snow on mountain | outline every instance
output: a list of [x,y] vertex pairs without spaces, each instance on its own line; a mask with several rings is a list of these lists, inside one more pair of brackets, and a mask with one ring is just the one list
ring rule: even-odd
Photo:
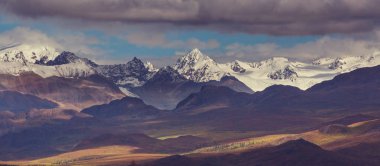
[[34,63],[39,60],[43,59],[46,61],[50,60],[54,60],[60,53],[58,50],[48,46],[34,46],[22,44],[18,44],[20,45],[7,46],[2,48],[0,48],[0,62],[10,62],[29,63]]
[[0,62],[0,74],[20,75],[22,73],[29,72],[33,72],[45,78],[54,76],[70,78],[86,77],[90,75],[95,74],[95,72],[92,68],[87,65],[82,63],[68,64],[56,66],[46,66],[35,64],[25,64],[17,62]]
[[[49,46],[33,46],[21,44],[17,45],[5,46],[0,49],[0,74],[4,74],[19,75],[24,72],[33,72],[43,77],[47,77],[56,76],[70,78],[86,77],[90,75],[97,74],[102,75],[119,86],[125,88],[125,93],[131,88],[142,86],[151,79],[168,79],[170,78],[154,78],[155,74],[167,76],[176,76],[170,79],[187,79],[197,82],[206,82],[214,80],[218,81],[225,76],[233,76],[245,84],[254,91],[261,91],[272,85],[288,85],[297,87],[301,89],[306,89],[320,82],[331,79],[339,74],[349,72],[358,68],[369,67],[380,65],[380,52],[375,52],[369,55],[340,57],[338,58],[323,58],[316,60],[311,63],[292,61],[286,58],[276,57],[258,62],[244,62],[237,60],[230,63],[220,64],[209,57],[201,53],[200,49],[194,49],[186,55],[178,59],[175,65],[171,67],[165,67],[158,70],[149,62],[143,63],[140,59],[134,58],[130,61],[124,64],[108,65],[98,65],[91,61],[85,58],[81,58],[70,52],[61,52]],[[182,78],[178,77],[175,74],[179,74]]]
[[151,62],[147,62],[143,65],[148,69],[149,72],[157,72],[158,70],[158,68],[157,70]]
[[4,74],[19,75],[25,72],[33,72],[45,78],[53,76],[71,78],[86,77],[95,74],[99,74],[109,79],[118,85],[128,87],[134,87],[143,85],[157,71],[149,61],[145,64],[140,60],[136,58],[125,64],[107,65],[99,65],[85,58],[81,58],[70,52],[65,51],[61,52],[51,47],[47,46],[13,45],[15,46],[6,46],[0,49],[0,74]]
[[[275,57],[270,59],[258,62],[249,63],[245,62],[239,62],[240,66],[243,66],[244,72],[238,72],[234,71],[235,63],[230,63],[222,64],[224,70],[239,80],[244,83],[254,91],[261,91],[270,86],[278,84],[295,86],[301,89],[306,89],[311,86],[317,83],[327,79],[332,79],[334,75],[327,73],[330,71],[327,69],[324,70],[317,67],[314,67],[308,64],[300,62],[292,62],[285,58],[279,58]],[[325,72],[325,75],[322,77],[318,77],[318,73]]]
[[336,70],[342,72],[348,72],[354,70],[358,68],[369,67],[374,66],[380,64],[380,52],[374,52],[373,54],[361,56],[351,56],[335,58],[323,58],[313,61],[313,65],[318,65],[326,67],[330,69]]
[[80,58],[69,52],[59,52],[58,50],[48,46],[34,46],[22,44],[21,45],[17,45],[0,49],[0,74],[5,74],[18,75],[24,72],[33,72],[43,77],[49,77],[54,76],[74,78],[79,77],[85,77],[93,74],[96,72],[91,67],[94,63],[84,58]]
[[126,95],[130,97],[140,98],[139,97],[139,96],[135,94],[126,88],[122,87],[119,87],[120,91]]
[[207,82],[213,80],[220,80],[223,76],[227,75],[226,74],[219,66],[214,60],[209,57],[202,54],[199,49],[194,49],[186,55],[177,60],[177,63],[172,67],[176,70],[187,79],[192,80],[198,82]]
[[90,60],[86,58],[81,58],[75,55],[74,53],[66,51],[64,51],[61,53],[52,60],[47,60],[44,58],[41,59],[36,61],[35,64],[39,64],[43,65],[52,66],[62,65],[69,64],[76,64],[80,63],[85,64],[92,67],[97,67],[98,65]]
[[100,66],[96,67],[96,71],[101,75],[104,76],[112,81],[116,84],[120,86],[131,87],[135,87],[142,86],[148,80],[149,80],[156,71],[156,70],[151,63],[147,63],[145,64],[139,59],[135,57],[133,59],[125,64],[109,65],[98,65]]
[[246,72],[246,69],[244,68],[248,67],[244,64],[245,63],[237,60],[234,61],[234,62],[229,65],[231,65],[231,69],[235,72],[242,73]]
[[229,75],[233,76],[248,86],[254,91],[261,91],[270,86],[275,85],[288,85],[297,87],[304,90],[316,84],[326,80],[329,80],[342,73],[349,72],[358,68],[380,65],[380,52],[376,52],[371,55],[335,58],[323,58],[316,60],[311,63],[306,63],[294,61],[290,61],[289,59],[280,57],[275,57],[258,62],[244,62],[236,60],[230,63],[220,64],[217,63],[209,57],[202,54],[198,49],[195,49],[188,54],[180,58],[174,68],[188,79],[198,82],[206,82],[212,80],[220,80],[221,77],[225,75]]

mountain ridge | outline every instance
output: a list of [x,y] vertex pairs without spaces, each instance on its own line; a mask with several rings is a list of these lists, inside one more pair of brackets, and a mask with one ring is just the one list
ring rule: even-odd
[[[245,62],[237,60],[227,63],[218,63],[208,56],[202,53],[199,49],[195,48],[177,60],[171,67],[187,79],[196,82],[220,81],[220,79],[226,76],[231,76],[245,84],[253,91],[261,91],[270,86],[275,85],[289,85],[305,90],[320,82],[331,79],[338,75],[360,68],[380,65],[380,53],[378,52],[368,55],[332,58],[321,58],[309,63],[294,61],[281,57],[274,57],[266,60],[255,62]],[[86,77],[96,74],[102,75],[121,87],[129,89],[142,86],[150,79],[154,76],[157,71],[150,62],[144,63],[136,57],[130,61],[123,64],[105,65],[99,65],[85,58],[81,58],[72,53],[66,51],[60,52],[56,49],[49,47],[22,45],[6,48],[0,50],[0,74],[7,74],[18,75],[24,72],[33,72],[43,77],[48,77],[55,76],[71,78]]]

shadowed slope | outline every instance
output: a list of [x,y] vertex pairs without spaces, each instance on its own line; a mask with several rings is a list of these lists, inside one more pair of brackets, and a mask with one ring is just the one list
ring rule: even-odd
[[58,106],[57,104],[48,100],[45,100],[32,95],[24,94],[18,92],[12,91],[0,91],[0,111],[4,111],[21,112],[27,111],[33,109],[47,109],[54,108]]
[[197,108],[210,106],[214,106],[233,107],[246,105],[250,100],[250,95],[247,93],[237,92],[227,87],[221,86],[210,86],[206,85],[208,86],[203,86],[200,91],[200,92],[192,94],[177,105],[176,110],[191,110]]
[[73,106],[81,108],[90,106],[94,104],[99,104],[109,102],[109,101],[123,97],[124,95],[113,83],[109,82],[102,77],[101,76],[93,75],[86,78],[81,78],[75,79],[71,78],[53,77],[43,78],[35,74],[31,73],[24,73],[19,76],[5,75],[0,75],[0,87],[2,87],[6,90],[12,90],[34,95],[60,103],[67,106]]
[[85,113],[101,118],[122,116],[130,116],[131,120],[132,118],[145,117],[154,116],[160,113],[160,110],[157,109],[149,105],[146,105],[141,99],[130,97],[124,97],[124,98],[116,100],[113,101],[107,104],[99,105],[90,107],[83,110],[82,112]]

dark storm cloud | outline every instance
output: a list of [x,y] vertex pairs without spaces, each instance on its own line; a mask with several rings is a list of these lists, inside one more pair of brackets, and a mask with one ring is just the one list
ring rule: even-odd
[[27,0],[2,0],[0,4],[7,11],[16,15],[27,18],[57,18],[85,20],[99,22],[118,22],[130,24],[133,23],[150,23],[167,24],[173,26],[208,28],[222,31],[235,32],[261,33],[275,35],[295,35],[314,34],[347,33],[363,32],[375,29],[379,26],[380,20],[379,0]]

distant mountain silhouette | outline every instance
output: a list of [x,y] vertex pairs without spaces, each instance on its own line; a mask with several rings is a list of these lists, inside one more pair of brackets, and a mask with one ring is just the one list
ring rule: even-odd
[[141,99],[130,97],[124,97],[124,98],[117,100],[115,100],[107,104],[92,106],[81,111],[85,113],[101,118],[116,117],[120,117],[124,116],[124,117],[133,119],[134,118],[145,117],[154,116],[160,113],[160,110],[157,109],[152,106],[146,105]]

